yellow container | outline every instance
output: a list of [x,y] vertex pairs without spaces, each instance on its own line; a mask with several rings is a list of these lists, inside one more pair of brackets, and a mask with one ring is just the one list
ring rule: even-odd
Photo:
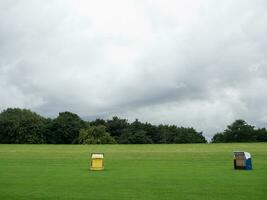
[[104,168],[104,154],[102,153],[92,153],[91,156],[91,164],[90,169],[93,170],[103,170]]

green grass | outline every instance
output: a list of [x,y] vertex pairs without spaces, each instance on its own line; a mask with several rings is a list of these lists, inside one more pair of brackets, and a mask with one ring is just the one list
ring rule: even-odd
[[[239,200],[262,200],[267,199],[267,143],[249,144],[207,144],[173,145],[0,145],[0,200],[11,199],[21,200],[38,199],[83,199],[114,200],[128,199],[140,200],[161,199],[166,200],[170,199],[189,200],[228,200],[232,199]],[[235,150],[245,150],[252,153],[253,171],[241,171],[233,170],[233,157],[231,153]],[[105,152],[105,171],[89,171],[89,156],[91,152]]]

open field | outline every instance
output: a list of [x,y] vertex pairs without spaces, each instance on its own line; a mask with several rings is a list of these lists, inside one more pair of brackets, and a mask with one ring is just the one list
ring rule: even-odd
[[[19,199],[97,199],[102,200],[139,199],[159,199],[200,200],[204,199],[217,200],[240,200],[267,199],[267,143],[249,144],[213,144],[167,145],[0,145],[0,199]],[[245,150],[252,153],[253,171],[239,171],[233,170],[232,150]],[[89,172],[89,156],[90,152],[105,152],[105,171]]]

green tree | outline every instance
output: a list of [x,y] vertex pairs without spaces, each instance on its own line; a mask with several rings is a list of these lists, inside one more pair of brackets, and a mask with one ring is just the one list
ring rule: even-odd
[[111,120],[107,120],[106,124],[107,128],[107,130],[113,138],[114,137],[117,141],[118,139],[121,135],[123,132],[123,130],[129,127],[129,124],[126,119],[121,119],[116,116],[114,116]]
[[235,122],[228,126],[226,130],[225,129],[226,140],[232,142],[246,142],[255,141],[256,139],[254,133],[254,126],[247,124],[247,122],[241,119],[237,120]]
[[0,143],[33,143],[31,144],[39,143],[43,143],[45,142],[43,134],[43,132],[45,125],[45,118],[44,118],[37,114],[26,109],[13,108],[9,108],[5,110],[0,114]]
[[102,125],[98,125],[100,126],[89,126],[80,130],[79,137],[79,143],[82,144],[111,144],[116,143],[114,139],[114,137],[113,139],[107,131],[106,133],[106,127]]
[[90,125],[94,126],[98,126],[101,125],[106,126],[106,121],[103,119],[98,118],[96,119],[95,120],[90,122]]
[[148,137],[147,136],[147,132],[143,130],[137,130],[133,132],[134,133],[130,135],[129,140],[131,144],[148,144],[152,143],[152,140]]
[[211,141],[213,142],[211,143],[219,143],[226,142],[225,135],[222,133],[216,133],[213,137]]
[[61,112],[58,117],[51,122],[51,123],[47,125],[49,126],[46,131],[46,140],[58,144],[66,144],[77,143],[80,129],[85,125],[84,121],[80,119],[80,117],[76,114],[69,112]]
[[213,138],[212,137],[212,142],[216,143],[219,142],[253,142],[257,141],[257,136],[254,126],[247,124],[247,122],[241,119],[238,119],[231,124],[227,126],[227,130],[226,128],[223,133],[219,133],[215,134]]
[[174,143],[205,143],[207,142],[205,138],[202,134],[202,132],[198,132],[193,128],[188,128],[180,127],[176,129],[174,137]]
[[143,129],[146,133],[146,137],[147,137],[149,142],[154,143],[161,143],[162,136],[161,135],[158,127],[149,123],[146,122],[146,123],[142,125],[142,131]]
[[151,139],[148,137],[147,136],[147,132],[143,130],[139,129],[127,128],[122,130],[122,133],[118,139],[118,143],[123,144],[149,144],[153,143]]
[[259,129],[255,131],[256,133],[256,140],[259,142],[267,142],[267,132],[266,128],[262,128],[260,129]]
[[[127,126],[124,122],[125,126],[121,126],[122,129],[120,130],[121,134],[120,135],[117,139],[118,143],[125,144],[142,144],[153,143],[153,140],[149,137],[148,131],[151,131],[152,131],[151,126],[150,126],[146,123],[147,124],[141,123],[137,118],[133,123],[129,124],[127,122]],[[150,133],[152,132],[149,132]]]

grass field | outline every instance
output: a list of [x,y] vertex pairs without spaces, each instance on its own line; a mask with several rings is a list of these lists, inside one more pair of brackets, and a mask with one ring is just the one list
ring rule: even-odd
[[[267,143],[257,144],[207,144],[173,145],[0,145],[0,200],[11,199],[81,199],[116,200],[125,199],[148,200],[152,199],[207,200],[228,200],[232,199],[241,200],[267,199]],[[232,150],[245,150],[252,153],[253,171],[239,171],[233,170]],[[89,156],[90,152],[105,152],[105,171],[89,171]]]

